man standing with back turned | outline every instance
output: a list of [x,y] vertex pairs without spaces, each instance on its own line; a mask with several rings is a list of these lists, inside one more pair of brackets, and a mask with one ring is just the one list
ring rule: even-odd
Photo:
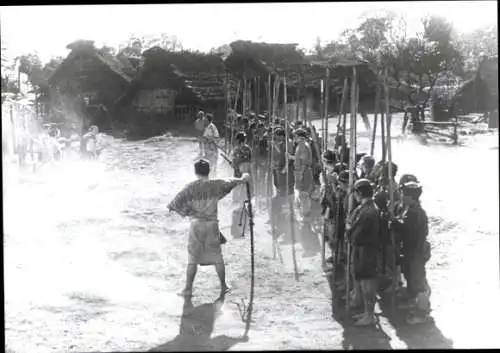
[[186,286],[178,295],[183,296],[192,296],[193,284],[198,265],[205,266],[214,265],[221,283],[221,297],[232,289],[227,284],[225,278],[225,268],[221,248],[222,237],[218,226],[218,202],[227,195],[237,186],[246,182],[250,182],[251,178],[247,173],[243,174],[241,178],[223,179],[209,179],[210,165],[208,161],[201,159],[193,165],[197,179],[184,187],[168,205],[169,211],[174,211],[184,217],[191,217],[191,223],[188,241],[188,260]]

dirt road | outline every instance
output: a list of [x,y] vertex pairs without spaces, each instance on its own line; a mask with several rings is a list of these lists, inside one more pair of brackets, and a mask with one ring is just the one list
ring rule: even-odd
[[[320,269],[320,256],[303,258],[301,246],[296,245],[300,278],[294,281],[290,245],[281,246],[285,264],[274,261],[265,208],[256,211],[256,284],[254,322],[247,341],[240,339],[244,329],[236,304],[249,300],[249,239],[230,239],[224,248],[229,280],[235,289],[222,307],[212,304],[218,293],[217,277],[212,268],[199,270],[195,283],[195,295],[191,304],[174,295],[183,286],[188,222],[166,211],[166,204],[185,183],[194,178],[192,167],[197,145],[188,139],[170,138],[144,142],[114,142],[98,162],[75,163],[41,171],[35,175],[23,176],[21,182],[10,182],[4,201],[4,247],[6,348],[13,352],[110,351],[260,349],[463,348],[500,347],[496,318],[500,315],[498,208],[498,135],[481,135],[469,140],[465,146],[421,145],[414,140],[393,141],[394,157],[402,173],[412,172],[418,175],[424,185],[423,204],[430,216],[433,253],[428,268],[435,325],[409,327],[390,321],[382,314],[380,330],[345,328],[331,318],[330,291]],[[231,202],[229,197],[220,206],[221,225],[226,228],[230,223]],[[229,170],[221,158],[219,167],[223,176],[229,176]]]

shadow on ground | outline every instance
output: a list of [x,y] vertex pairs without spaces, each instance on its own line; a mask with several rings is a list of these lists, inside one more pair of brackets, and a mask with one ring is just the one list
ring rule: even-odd
[[[343,293],[339,292],[332,302],[332,318],[341,325],[343,329],[342,349],[347,350],[388,350],[392,349],[390,336],[386,333],[378,323],[376,325],[368,327],[357,327],[353,325],[353,320],[346,315],[345,306],[345,302],[343,299]],[[327,277],[331,289],[332,287],[332,277]],[[343,272],[337,275],[343,276]]]
[[246,342],[247,340],[243,338],[234,338],[223,335],[211,337],[216,319],[225,300],[220,298],[215,303],[205,303],[194,307],[190,297],[185,299],[179,333],[174,339],[149,350],[149,352],[191,351],[224,351],[241,342]]
[[[382,312],[377,315],[378,321],[377,325],[370,327],[359,327],[353,326],[353,322],[351,318],[346,315],[345,306],[344,293],[338,293],[336,298],[332,303],[332,316],[343,328],[343,338],[342,345],[343,349],[392,349],[391,342],[391,338],[383,329],[380,324],[380,317],[385,317],[394,329],[395,333],[399,340],[406,344],[407,349],[448,349],[453,348],[453,341],[444,336],[433,320],[425,324],[409,325],[406,321],[407,311],[397,309],[393,314],[390,305],[385,305],[383,300],[378,302]],[[331,288],[331,277],[327,277]]]
[[386,316],[389,322],[393,327],[398,338],[407,345],[408,349],[448,349],[453,348],[453,341],[443,335],[433,319],[427,323],[414,325],[410,325],[405,321],[408,313],[406,310],[396,309],[392,315],[390,307],[384,304],[384,301],[380,301],[380,307],[382,311],[382,315]]

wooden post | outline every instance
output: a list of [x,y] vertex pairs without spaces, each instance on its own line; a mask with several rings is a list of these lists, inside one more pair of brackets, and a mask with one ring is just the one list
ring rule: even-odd
[[[381,136],[382,160],[384,163],[386,160],[386,132],[385,134],[386,108],[384,104],[384,107],[381,112],[380,120],[381,126]],[[385,88],[384,90],[384,100],[385,98]]]
[[261,101],[260,96],[260,76],[257,76],[256,79],[256,105],[255,112],[257,116],[260,114],[260,105]]
[[319,114],[321,121],[321,127],[322,143],[324,147],[325,132],[324,105],[324,81],[325,80],[321,79],[320,84],[320,105]]
[[[393,212],[394,202],[394,198],[393,191],[395,186],[392,182],[392,162],[391,139],[391,118],[389,102],[389,91],[387,83],[387,67],[385,71],[384,87],[385,97],[385,108],[387,115],[386,119],[387,137],[387,147],[388,169],[388,190],[390,203],[389,206],[389,213],[391,221],[394,216]],[[393,312],[395,312],[395,306],[396,288],[398,280],[397,277],[397,273],[398,273],[395,260],[396,256],[396,245],[394,232],[390,230],[391,240],[391,248],[393,252],[391,258],[393,273],[392,280],[393,290],[393,294],[391,300],[391,304]]]
[[231,148],[230,139],[230,137],[232,130],[229,125],[229,112],[230,102],[228,102],[230,94],[229,89],[230,85],[229,84],[228,72],[226,69],[225,74],[225,137],[224,139],[225,151],[229,151],[228,147]]
[[[289,195],[289,162],[288,157],[290,152],[289,149],[289,123],[288,118],[289,117],[285,116],[285,138],[286,142],[285,144],[286,166],[285,164],[286,172],[286,193],[288,201],[289,207],[290,233],[292,244],[292,255],[294,270],[295,280],[298,280],[298,269],[295,251],[295,241],[294,208],[294,195]],[[287,101],[287,93],[286,72],[283,79],[284,87],[284,104],[286,107]]]
[[239,98],[241,86],[241,80],[238,80],[238,84],[235,98],[234,107],[234,111],[237,112],[237,105]]
[[[360,85],[356,84],[356,93],[355,108],[355,112],[354,121],[355,125],[354,129],[356,133],[355,132],[354,139],[354,148],[356,151],[357,147],[357,121],[358,123],[357,117],[359,105],[359,86]],[[354,165],[354,168],[356,168],[356,165]],[[351,148],[353,147],[351,144]]]
[[300,119],[299,115],[300,107],[300,96],[301,92],[300,87],[300,78],[298,75],[297,82],[297,95],[296,104],[295,121],[301,120]]
[[271,73],[268,73],[268,77],[267,94],[267,109],[269,116],[270,122],[272,125],[272,111],[271,113],[272,107],[272,97],[271,88],[272,90],[271,83]]
[[[345,120],[345,113],[344,115],[345,109],[345,100],[346,102],[349,87],[348,84],[348,80],[346,77],[344,80],[344,84],[342,92],[341,101],[340,105],[338,122],[337,129],[337,135],[341,134],[341,129],[343,125],[342,122],[342,117],[344,117],[344,122]],[[342,133],[345,139],[345,127]]]
[[330,75],[329,68],[326,68],[325,92],[325,106],[324,106],[325,124],[324,146],[323,150],[325,151],[328,147],[328,134],[329,128],[328,130],[329,124],[328,114],[329,96],[330,87],[329,82],[329,77]]
[[302,102],[303,106],[303,113],[302,111],[303,117],[303,121],[307,123],[307,89],[305,85],[305,81],[303,79],[304,84],[303,89],[304,87],[304,97]]
[[275,116],[277,115],[277,111],[279,106],[279,95],[280,81],[279,74],[277,74],[275,78],[274,84],[273,101],[273,110],[272,115]]
[[[354,167],[356,158],[355,143],[356,133],[355,129],[356,125],[356,82],[357,84],[356,75],[356,68],[353,66],[351,88],[351,108],[350,145],[349,168],[349,191],[348,195],[352,195],[354,180]],[[345,311],[348,316],[350,312],[350,304],[351,270],[350,266],[351,258],[351,248],[350,241],[346,235],[345,242],[347,249],[346,253],[347,257],[347,263],[345,276],[346,290],[346,294]],[[353,207],[352,197],[348,196],[348,209],[345,214],[349,214]]]
[[370,150],[370,154],[373,158],[374,153],[376,134],[378,119],[379,106],[380,96],[380,87],[379,80],[380,74],[378,74],[377,77],[377,82],[375,100],[374,122],[372,134],[371,145]]

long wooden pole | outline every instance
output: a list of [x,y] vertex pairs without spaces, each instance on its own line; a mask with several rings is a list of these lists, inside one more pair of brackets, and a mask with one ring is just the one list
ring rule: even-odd
[[304,94],[303,93],[304,97],[302,102],[303,108],[302,106],[303,121],[307,123],[307,90],[304,77],[302,77],[303,86]]
[[295,106],[295,121],[301,120],[300,119],[299,115],[300,109],[300,76],[298,76],[297,79],[297,98]]
[[[355,144],[356,134],[356,106],[357,104],[356,99],[357,95],[356,88],[357,83],[356,74],[356,68],[353,66],[351,89],[351,108],[350,145],[349,168],[349,182],[348,203],[348,209],[346,212],[348,218],[353,206],[353,201],[351,195],[353,191],[354,177],[354,167],[356,156]],[[351,259],[351,246],[350,241],[346,236],[345,243],[347,247],[346,253],[347,257],[347,262],[345,278],[346,288],[346,303],[345,311],[348,316],[350,312],[350,308],[351,266],[350,267]]]
[[274,193],[273,180],[273,173],[272,166],[274,158],[274,129],[272,128],[273,124],[273,115],[271,114],[271,110],[273,105],[271,97],[271,91],[272,87],[271,82],[271,72],[268,75],[268,98],[269,126],[271,126],[271,139],[269,149],[269,162],[268,160],[269,166],[267,175],[268,195],[268,206],[269,218],[271,223],[273,243],[273,259],[276,260],[278,254],[278,256],[281,264],[284,264],[283,258],[280,249],[277,239],[275,226],[272,205],[272,198]]
[[247,98],[247,93],[248,93],[247,89],[247,85],[248,85],[247,81],[246,64],[245,66],[245,70],[243,74],[243,115],[247,116],[246,115],[248,107],[247,104],[248,103]]
[[238,84],[235,98],[234,107],[234,111],[237,112],[237,106],[239,98],[241,87],[241,80],[238,80]]
[[345,104],[347,97],[349,87],[347,78],[344,79],[344,84],[342,92],[338,121],[337,128],[337,136],[341,134],[343,134],[343,135],[345,139],[345,126],[343,130],[342,131],[343,125],[343,121],[345,121],[345,117],[344,113],[345,109]]
[[374,117],[374,127],[372,133],[371,141],[370,154],[373,158],[374,154],[375,144],[377,127],[378,121],[378,115],[380,108],[380,79],[379,81],[380,74],[378,74],[377,77],[377,82],[375,98]]
[[[292,255],[295,279],[297,281],[299,277],[298,273],[298,269],[295,251],[295,241],[294,208],[294,195],[289,195],[289,161],[288,157],[290,152],[289,149],[289,125],[288,116],[285,116],[285,138],[286,142],[285,146],[286,160],[285,158],[286,163],[285,167],[286,173],[286,193],[288,201],[289,209],[290,233],[292,244]],[[287,101],[287,93],[286,72],[283,79],[284,89],[284,103],[286,107]]]
[[324,81],[322,78],[320,81],[320,106],[319,113],[321,121],[321,129],[322,143],[324,147],[325,126],[324,107]]
[[[385,75],[384,84],[386,116],[387,140],[388,176],[388,184],[389,200],[390,202],[389,207],[389,211],[390,219],[392,220],[394,216],[393,212],[394,200],[394,196],[393,192],[394,186],[392,182],[392,161],[391,138],[391,118],[389,102],[389,89],[387,83],[387,67],[385,70]],[[395,235],[391,228],[390,234],[391,236],[391,246],[393,253],[391,257],[391,266],[393,270],[392,283],[393,289],[393,293],[391,299],[391,307],[394,314],[395,310],[395,306],[396,288],[398,280],[397,275],[398,271],[396,265],[396,248]]]
[[227,69],[225,72],[225,115],[226,113],[225,120],[225,151],[229,151],[228,147],[230,148],[231,146],[230,141],[230,137],[232,130],[229,125],[229,110],[230,104],[229,100],[230,94],[229,88],[230,89],[228,73]]
[[328,147],[328,133],[329,129],[328,108],[329,104],[330,78],[330,73],[329,68],[326,68],[325,92],[325,103],[324,107],[325,123],[324,143],[324,147],[323,150],[326,151]]

